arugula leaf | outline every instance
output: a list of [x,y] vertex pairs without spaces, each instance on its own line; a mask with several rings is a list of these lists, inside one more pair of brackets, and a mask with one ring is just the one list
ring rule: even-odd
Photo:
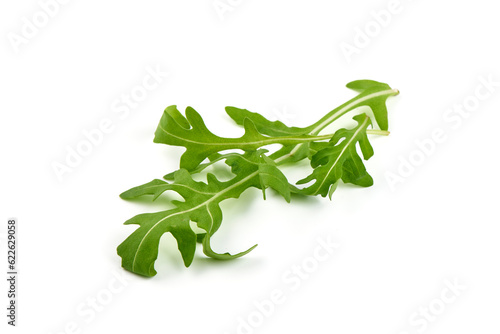
[[239,138],[226,138],[220,137],[212,133],[206,126],[201,116],[192,107],[187,107],[185,117],[177,110],[176,106],[170,106],[165,110],[155,133],[154,142],[177,146],[182,146],[186,148],[185,152],[182,156],[180,162],[180,167],[191,171],[195,169],[207,158],[219,152],[234,149],[239,149],[248,151],[257,149],[264,146],[274,144],[291,145],[318,140],[328,139],[330,136],[316,136],[302,135],[271,137],[265,136],[258,132],[252,120],[246,119],[243,124],[245,131],[244,135]]
[[[386,101],[389,97],[400,94],[398,90],[392,88],[387,84],[371,80],[357,80],[347,84],[347,87],[360,93],[359,95],[331,111],[322,118],[310,126],[302,128],[294,127],[289,127],[278,121],[272,122],[261,115],[247,110],[233,107],[226,107],[226,112],[237,124],[242,125],[245,119],[250,119],[261,134],[272,136],[309,135],[313,136],[319,134],[322,130],[348,112],[360,107],[365,106],[369,107],[373,112],[375,119],[381,130],[388,131],[388,123]],[[270,156],[280,164],[287,162],[296,162],[306,158],[309,154],[309,143],[302,143],[292,146],[285,146]]]
[[131,271],[144,276],[153,276],[157,273],[154,268],[154,263],[157,259],[159,242],[162,235],[167,232],[171,233],[177,241],[179,250],[186,266],[190,266],[194,258],[197,236],[190,226],[190,221],[197,223],[198,227],[206,231],[202,241],[204,253],[208,256],[221,260],[232,259],[245,255],[255,247],[234,255],[228,253],[220,254],[213,251],[210,244],[210,238],[218,229],[222,221],[222,214],[219,204],[223,200],[231,198],[238,198],[247,188],[254,187],[264,190],[270,186],[283,196],[286,200],[290,202],[290,191],[287,179],[277,167],[269,163],[262,150],[228,158],[227,162],[235,174],[234,178],[225,182],[221,182],[212,174],[207,174],[207,183],[194,181],[187,170],[181,169],[175,173],[175,183],[170,184],[161,180],[155,180],[141,186],[133,188],[121,194],[122,199],[131,199],[146,195],[152,195],[156,198],[167,190],[173,190],[185,198],[184,202],[174,201],[175,209],[154,213],[140,214],[124,223],[141,225],[118,247],[118,253],[122,258],[122,266]]
[[329,194],[330,200],[339,180],[364,186],[371,186],[374,182],[367,172],[363,163],[356,150],[357,143],[359,143],[364,159],[367,160],[373,155],[373,149],[369,142],[366,132],[367,127],[371,124],[370,118],[365,114],[354,116],[359,125],[350,130],[344,129],[338,130],[331,139],[329,146],[322,149],[312,156],[311,165],[315,170],[309,176],[297,182],[297,184],[304,184],[316,179],[312,185],[299,192],[308,195],[315,195],[319,194],[325,198]]
[[[366,187],[373,185],[373,181],[357,151],[358,145],[364,159],[368,160],[373,154],[373,149],[368,140],[368,134],[388,135],[388,128],[386,101],[388,97],[398,95],[398,91],[390,88],[387,84],[369,80],[360,80],[349,83],[347,87],[358,91],[359,95],[333,110],[316,122],[304,128],[288,126],[278,121],[272,122],[260,115],[246,110],[227,106],[226,111],[233,120],[244,127],[244,134],[239,138],[222,138],[209,131],[200,115],[189,106],[183,116],[174,105],[165,109],[155,133],[154,142],[186,147],[185,151],[180,160],[180,170],[164,175],[164,180],[157,179],[124,192],[119,196],[128,200],[150,195],[154,201],[166,191],[174,191],[182,197],[185,201],[171,201],[175,208],[159,212],[140,214],[124,223],[140,225],[117,249],[123,268],[144,276],[155,276],[155,267],[161,235],[170,232],[176,240],[185,265],[190,266],[194,258],[197,244],[201,242],[204,254],[215,259],[226,260],[240,257],[251,251],[255,246],[238,254],[218,253],[212,249],[211,238],[221,225],[222,217],[220,202],[226,199],[237,198],[248,188],[257,188],[262,190],[265,200],[267,187],[273,189],[289,202],[292,194],[331,196],[340,182]],[[310,175],[297,182],[298,186],[311,182],[312,184],[300,189],[290,183],[278,167],[285,163],[298,161],[309,158],[313,169]],[[353,117],[358,125],[351,129],[339,129],[333,134],[319,135],[322,130],[348,112],[362,106],[371,108],[375,120],[363,113]],[[196,182],[192,176],[221,161],[225,161],[226,166],[234,176],[227,181],[220,181],[214,174],[206,173],[207,182]],[[281,144],[282,148],[268,156],[268,151],[260,148],[271,144]],[[199,234],[192,229],[192,223],[205,232]],[[378,124],[381,130],[367,129],[374,123]]]

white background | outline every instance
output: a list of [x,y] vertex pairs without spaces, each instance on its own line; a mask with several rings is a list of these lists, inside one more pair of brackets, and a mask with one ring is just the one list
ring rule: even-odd
[[[16,48],[9,39],[21,34],[26,17],[30,22],[42,9],[37,1],[4,1],[0,6],[1,36],[0,89],[1,205],[2,233],[5,238],[7,217],[20,219],[19,283],[19,325],[12,333],[117,333],[121,332],[212,333],[494,333],[499,331],[500,296],[497,133],[500,103],[498,86],[462,121],[445,118],[449,109],[472,101],[481,77],[500,82],[499,12],[493,1],[401,1],[399,10],[379,32],[371,13],[387,9],[390,1],[232,1],[231,10],[219,15],[211,0],[179,1],[68,1],[38,31]],[[136,214],[160,210],[166,203],[128,202],[119,199],[119,193],[176,169],[182,149],[152,143],[153,134],[164,108],[175,103],[182,111],[188,104],[199,111],[215,134],[238,137],[243,131],[230,123],[223,109],[226,105],[239,106],[297,126],[306,126],[356,94],[344,87],[347,82],[364,78],[386,82],[402,93],[388,102],[391,136],[372,139],[376,155],[366,164],[376,183],[368,189],[340,186],[331,202],[321,197],[288,203],[273,194],[264,202],[256,189],[223,204],[224,221],[212,244],[216,250],[238,252],[256,243],[260,246],[244,258],[230,262],[214,262],[198,251],[192,267],[185,269],[170,234],[162,239],[156,277],[147,279],[122,271],[116,248],[136,227],[121,224]],[[94,130],[104,118],[112,120],[113,128],[82,162],[59,181],[53,169],[54,162],[64,163],[69,150],[86,139],[82,132]],[[126,116],[113,112],[113,103],[142,83],[149,66],[170,75]],[[293,265],[309,263],[320,238],[337,240],[339,248],[300,282],[300,288],[283,279]],[[392,189],[386,179],[389,172],[396,176],[403,160],[421,156],[416,141],[427,140],[437,128],[447,137]],[[353,45],[358,31],[369,27],[373,37],[348,60],[340,49],[343,42]],[[275,289],[283,292],[285,301],[260,318],[255,304],[267,300]],[[449,304],[439,300],[449,281],[464,288]],[[6,328],[6,284],[1,279],[2,328]],[[88,304],[94,297],[106,304],[94,312]],[[262,320],[258,327],[240,327],[249,321]],[[5,242],[3,238],[1,262],[5,269]],[[114,280],[117,275],[126,279],[126,287]],[[431,306],[429,318],[419,315]]]

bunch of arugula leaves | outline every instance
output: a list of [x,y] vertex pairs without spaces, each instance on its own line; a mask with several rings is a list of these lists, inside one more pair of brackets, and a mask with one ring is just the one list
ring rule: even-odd
[[[180,169],[163,177],[124,192],[119,196],[127,200],[150,194],[154,200],[167,191],[174,191],[183,197],[184,201],[171,201],[176,208],[160,212],[139,214],[124,223],[140,225],[117,249],[125,269],[144,276],[156,276],[154,265],[157,258],[160,239],[164,233],[170,232],[176,240],[185,265],[190,266],[194,258],[197,243],[201,243],[205,254],[212,258],[223,260],[238,258],[250,252],[255,246],[238,254],[216,253],[211,246],[211,238],[221,225],[222,213],[219,203],[230,198],[237,198],[248,188],[254,187],[263,190],[265,200],[265,190],[270,187],[290,202],[291,194],[331,196],[340,182],[366,187],[373,185],[373,180],[366,170],[362,159],[368,160],[374,153],[367,135],[389,135],[386,99],[400,93],[386,84],[369,80],[359,80],[347,84],[348,88],[358,91],[358,95],[327,114],[315,123],[303,128],[288,126],[279,121],[270,121],[257,113],[232,107],[226,107],[226,112],[236,123],[244,128],[244,134],[239,138],[226,138],[215,135],[206,126],[201,116],[189,106],[183,116],[174,105],[166,108],[155,133],[154,143],[185,147],[186,151],[180,158]],[[280,169],[279,165],[295,163],[304,159],[309,159],[313,171],[295,185],[290,184]],[[364,112],[353,117],[357,124],[351,129],[342,128],[331,134],[320,135],[321,131],[345,114],[361,107],[371,108],[374,120]],[[221,181],[212,173],[207,173],[207,183],[195,181],[192,176],[220,161],[224,161],[234,175],[229,181]],[[271,154],[262,148],[271,144],[280,144],[282,148]],[[204,233],[196,233],[191,227],[190,222],[194,222]],[[375,122],[380,130],[369,129]],[[297,186],[307,183],[311,185],[301,188]],[[357,146],[363,158],[358,153]]]

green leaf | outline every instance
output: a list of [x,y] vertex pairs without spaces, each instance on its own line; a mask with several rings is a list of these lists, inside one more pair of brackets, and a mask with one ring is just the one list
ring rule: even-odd
[[203,229],[206,233],[202,240],[205,255],[218,259],[233,259],[247,254],[253,247],[246,251],[233,255],[228,253],[220,254],[213,251],[210,244],[210,239],[219,228],[222,221],[222,213],[219,206],[220,201],[231,198],[238,198],[247,188],[254,187],[264,190],[269,187],[281,194],[286,200],[290,202],[290,189],[286,178],[277,167],[268,162],[262,150],[228,158],[227,161],[235,175],[234,179],[221,183],[213,174],[207,174],[207,183],[194,181],[188,171],[184,169],[178,170],[174,176],[174,183],[170,183],[160,180],[155,180],[125,192],[120,197],[130,199],[145,195],[152,195],[156,198],[165,191],[172,190],[184,197],[184,202],[178,201],[171,201],[177,208],[170,210],[154,213],[141,214],[130,219],[124,224],[135,224],[140,226],[118,247],[118,253],[122,258],[122,266],[128,270],[144,276],[154,276],[156,272],[153,263],[157,260],[160,237],[166,232],[170,232],[176,240],[185,265],[189,266],[193,260],[197,241],[201,238],[190,228],[190,222],[196,222],[199,228]]
[[225,108],[227,114],[239,125],[243,125],[245,120],[246,119],[250,119],[254,124],[259,133],[270,136],[285,136],[306,134],[312,131],[312,126],[305,128],[294,127],[290,127],[286,125],[280,121],[271,121],[267,119],[259,113],[250,112],[249,110],[229,106]]
[[[261,136],[250,121],[245,124],[245,133],[240,139],[231,139],[218,137],[209,131],[200,115],[191,107],[186,108],[186,114],[185,118],[177,109],[176,106],[170,106],[165,110],[155,133],[154,142],[177,146],[183,146],[187,149],[181,158],[180,167],[189,170],[193,170],[204,160],[209,156],[217,152],[233,148],[243,142],[248,143],[259,142],[265,138]],[[258,148],[260,145],[244,145],[250,150]]]
[[185,117],[177,110],[176,106],[169,106],[164,112],[159,125],[155,133],[154,142],[177,146],[182,146],[187,149],[180,159],[180,167],[191,171],[195,169],[207,158],[219,152],[234,149],[240,149],[246,151],[253,151],[261,147],[272,144],[292,145],[321,139],[325,139],[325,137],[303,135],[272,137],[264,136],[258,132],[253,121],[247,118],[243,123],[245,131],[244,135],[239,138],[225,138],[217,136],[208,130],[201,116],[192,107],[187,107]]
[[371,80],[358,80],[349,83],[345,86],[358,92],[359,92],[359,95],[336,108],[312,125],[313,129],[311,133],[314,135],[318,133],[330,124],[348,112],[357,108],[364,106],[370,107],[375,117],[376,122],[381,130],[388,130],[388,118],[386,104],[386,100],[390,97],[400,94],[398,90],[392,88],[387,84]]
[[367,161],[373,154],[373,149],[368,140],[366,130],[371,123],[370,118],[364,114],[353,117],[359,124],[351,130],[343,129],[338,130],[334,135],[328,146],[320,150],[312,156],[311,165],[314,169],[311,175],[297,182],[297,184],[304,184],[314,180],[316,181],[310,186],[301,190],[300,193],[308,195],[315,195],[319,194],[325,198],[328,194],[330,198],[340,179],[341,180],[363,186],[371,186],[373,182],[372,178],[367,173],[362,160],[357,153],[356,146],[358,142],[364,158]]
[[[370,107],[381,130],[388,130],[388,121],[386,104],[386,100],[390,97],[399,94],[398,90],[393,89],[387,84],[371,80],[359,80],[348,83],[347,87],[360,93],[359,95],[348,101],[331,111],[315,123],[307,127],[302,128],[296,127],[289,127],[279,121],[271,122],[261,115],[247,110],[233,107],[226,107],[226,112],[237,124],[242,125],[245,119],[250,119],[261,134],[272,136],[317,135],[322,130],[348,112],[360,107],[365,106]],[[300,161],[310,155],[310,144],[308,142],[290,146],[285,146],[270,156],[280,164]]]
[[[227,106],[226,111],[233,120],[244,127],[244,134],[238,138],[226,138],[218,136],[209,131],[200,115],[189,106],[183,116],[175,106],[168,107],[164,112],[155,133],[155,143],[186,147],[180,161],[180,169],[164,176],[164,180],[157,179],[124,192],[119,196],[129,200],[149,195],[154,201],[166,191],[174,191],[182,197],[183,201],[171,200],[174,209],[138,215],[124,223],[138,225],[137,229],[119,245],[117,251],[122,260],[122,266],[128,270],[144,276],[154,276],[156,272],[154,265],[158,256],[160,239],[167,232],[175,238],[185,266],[190,266],[195,256],[197,243],[202,244],[204,255],[221,260],[227,260],[237,258],[250,252],[255,246],[237,254],[219,253],[212,249],[212,237],[220,227],[223,219],[220,204],[224,199],[237,198],[247,189],[253,187],[261,190],[266,199],[266,189],[271,188],[289,201],[292,194],[331,196],[341,182],[367,187],[373,185],[373,179],[368,173],[357,150],[358,146],[365,161],[374,154],[366,134],[388,135],[388,126],[386,102],[387,98],[398,94],[397,90],[391,88],[386,84],[369,80],[360,80],[349,83],[347,87],[359,92],[357,96],[336,108],[314,123],[306,127],[290,127],[279,121],[271,122],[261,115],[242,109]],[[290,184],[279,168],[281,164],[299,161],[306,158],[311,161],[312,173],[297,184],[312,183],[302,189]],[[351,129],[341,129],[332,134],[319,135],[321,131],[348,112],[363,106],[371,108],[374,116],[373,121],[365,114],[354,116],[357,126]],[[221,161],[225,161],[227,172],[233,175],[228,181],[222,181],[213,174],[206,173],[207,182],[198,182],[193,179],[193,174],[201,172]],[[282,148],[268,156],[262,147],[272,144],[281,144]],[[381,130],[367,129],[371,124],[377,124]],[[224,174],[224,170],[217,168],[214,173]],[[194,222],[198,228],[192,228]]]

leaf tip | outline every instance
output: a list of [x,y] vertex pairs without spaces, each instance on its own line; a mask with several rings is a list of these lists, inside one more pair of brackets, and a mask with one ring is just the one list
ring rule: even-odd
[[129,191],[129,190],[122,192],[119,196],[121,199],[126,200],[127,200],[131,198]]

